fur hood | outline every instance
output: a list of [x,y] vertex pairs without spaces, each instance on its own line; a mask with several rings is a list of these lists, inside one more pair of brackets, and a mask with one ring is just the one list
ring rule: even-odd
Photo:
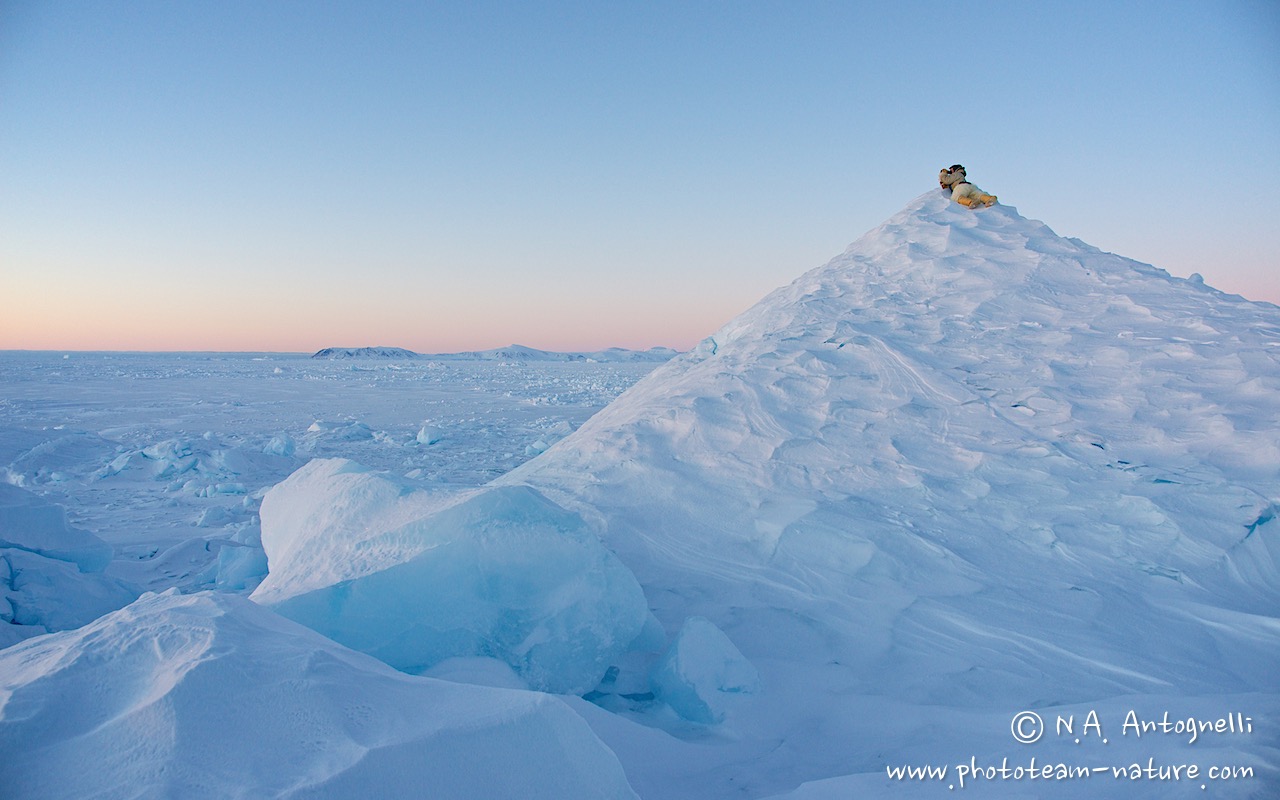
[[949,169],[945,168],[940,170],[939,177],[940,187],[944,189],[951,189],[957,184],[966,182],[966,174],[964,169],[961,165],[956,165]]

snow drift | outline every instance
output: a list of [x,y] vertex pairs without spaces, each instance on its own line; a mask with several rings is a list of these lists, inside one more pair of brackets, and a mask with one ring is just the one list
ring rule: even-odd
[[480,797],[633,798],[617,761],[575,714],[549,695],[467,686],[405,675],[340,646],[237,596],[208,593],[184,596],[172,592],[149,595],[78,630],[36,638],[0,652],[0,783],[12,797],[205,797],[300,798],[403,797],[474,798]]

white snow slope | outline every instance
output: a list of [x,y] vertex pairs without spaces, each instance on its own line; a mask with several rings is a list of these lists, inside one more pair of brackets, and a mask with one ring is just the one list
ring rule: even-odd
[[80,629],[42,636],[0,652],[0,751],[0,796],[18,798],[65,797],[213,798],[422,797],[459,798],[486,797],[633,797],[616,759],[582,721],[552,696],[465,685],[404,675],[367,656],[346,649],[237,596],[205,592],[184,596],[172,591],[149,595]]
[[[1275,797],[1280,790],[1280,522],[1280,307],[1247,301],[1059,236],[1004,205],[972,212],[931,191],[821,268],[770,295],[697,348],[658,368],[570,435],[485,488],[460,491],[383,479],[348,462],[317,462],[270,491],[263,502],[262,536],[270,570],[259,596],[304,623],[413,670],[465,682],[574,688],[599,682],[581,698],[563,696],[599,738],[583,737],[552,710],[519,732],[481,722],[465,752],[497,770],[536,762],[526,737],[560,736],[529,784],[529,796],[682,798],[989,797]],[[511,796],[471,766],[451,793],[409,792],[404,745],[343,773],[344,753],[370,744],[346,724],[303,736],[281,720],[345,719],[342,693],[325,689],[297,701],[255,701],[260,685],[314,686],[317,666],[282,651],[323,651],[347,664],[333,686],[392,680],[367,660],[239,599],[200,594],[195,618],[180,597],[151,595],[80,630],[37,637],[0,652],[0,748],[22,760],[0,775],[59,797],[88,785],[64,765],[159,786],[154,796],[181,796],[189,766],[225,796],[277,796],[313,786],[321,796]],[[103,747],[102,721],[125,719],[159,734],[156,747]],[[374,687],[373,713],[397,743],[420,736],[389,708],[400,695]],[[172,636],[207,641],[208,616],[221,614],[234,647],[166,647]],[[427,726],[466,726],[471,700],[422,708]],[[539,695],[512,693],[477,701],[524,709]],[[211,768],[233,744],[261,753],[226,755],[243,770]],[[157,646],[135,667],[130,633]],[[75,676],[104,663],[112,684]],[[897,777],[903,767],[937,769],[932,778]],[[310,762],[293,754],[308,741],[323,755]],[[616,754],[630,787],[621,784],[607,750]],[[425,619],[387,616],[407,606]],[[1029,769],[1063,764],[1048,778]]]
[[[844,254],[767,297],[690,353],[656,370],[560,444],[497,481],[526,484],[596,523],[606,544],[634,571],[669,635],[695,614],[715,622],[759,671],[761,688],[728,717],[724,740],[676,750],[665,763],[611,724],[598,726],[643,797],[759,796],[822,778],[862,774],[831,786],[832,796],[899,795],[904,783],[887,779],[888,765],[1064,758],[1100,766],[1146,759],[1253,764],[1255,778],[1215,786],[1216,796],[1248,796],[1277,787],[1280,668],[1280,522],[1280,307],[1247,301],[1062,237],[1004,205],[973,212],[930,192],[852,245]],[[1203,737],[1186,753],[1176,750],[1188,737],[1119,735],[1129,708],[1149,716],[1220,718],[1232,710],[1264,721],[1249,735]],[[1096,709],[1110,741],[1094,747],[1050,734],[1032,747],[1011,740],[1011,718],[1022,710],[1038,710],[1050,723],[1063,706],[1078,717]],[[1050,785],[1009,780],[1003,788],[1039,796],[1099,796],[1098,784]],[[1169,783],[1147,779],[1109,791],[1167,797]]]

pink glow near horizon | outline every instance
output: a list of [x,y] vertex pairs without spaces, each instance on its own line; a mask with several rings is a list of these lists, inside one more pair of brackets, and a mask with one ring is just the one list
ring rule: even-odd
[[[515,292],[508,295],[419,301],[413,292],[293,292],[283,303],[274,295],[245,295],[222,288],[193,287],[179,303],[168,298],[163,287],[125,292],[122,297],[111,297],[105,288],[65,286],[23,296],[23,288],[0,284],[0,350],[311,352],[327,347],[394,346],[430,354],[492,349],[517,344],[550,351],[592,351],[615,347],[642,350],[660,346],[686,351],[773,289],[765,277],[718,293],[708,284],[693,292],[655,292],[649,297],[610,297],[594,301],[572,295],[534,301]],[[1273,274],[1270,283],[1252,281],[1253,288],[1209,283],[1222,291],[1280,304],[1280,277]]]
[[405,315],[341,313],[325,320],[270,317],[242,310],[201,315],[179,309],[164,311],[129,306],[93,309],[69,306],[63,310],[8,308],[0,325],[0,350],[310,352],[326,347],[395,346],[426,353],[443,353],[491,349],[516,344],[552,351],[592,351],[615,347],[642,350],[660,346],[684,351],[714,331],[699,320],[670,319],[655,327],[648,315],[640,314],[594,330],[579,319],[550,320],[538,319],[487,320],[484,324],[463,325],[452,319],[432,321],[407,319]]

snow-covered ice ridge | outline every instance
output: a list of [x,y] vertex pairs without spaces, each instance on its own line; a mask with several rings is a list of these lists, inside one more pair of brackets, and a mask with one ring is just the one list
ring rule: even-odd
[[[890,767],[1064,763],[1092,767],[1196,763],[1203,779],[983,780],[979,797],[1274,797],[1280,782],[1277,506],[1280,491],[1280,311],[1059,236],[1005,205],[972,212],[931,191],[855,243],[843,254],[767,297],[693,350],[659,367],[557,444],[483,486],[424,486],[338,458],[314,460],[265,495],[261,533],[271,569],[250,606],[212,594],[196,595],[200,615],[236,632],[231,654],[258,648],[319,648],[364,671],[373,663],[281,620],[270,609],[407,671],[461,682],[572,693],[534,696],[574,711],[595,733],[586,739],[558,716],[532,714],[524,693],[485,696],[531,734],[566,743],[527,784],[532,796],[683,798],[936,797],[948,784],[894,780]],[[0,652],[0,744],[26,757],[0,766],[0,780],[74,793],[59,771],[70,762],[136,781],[164,773],[154,796],[174,796],[190,773],[239,795],[351,797],[353,784],[389,774],[335,756],[368,746],[351,727],[310,726],[312,744],[336,754],[322,775],[290,760],[286,787],[266,769],[216,770],[231,742],[286,761],[299,740],[281,718],[352,719],[351,703],[321,689],[296,708],[271,699],[245,728],[210,735],[246,667],[196,647],[154,647],[142,667],[116,655],[140,631],[205,631],[179,597],[151,595],[80,630],[35,638]],[[432,796],[489,796],[475,763],[504,764],[513,738],[481,723],[465,749],[474,758]],[[1178,735],[1124,731],[1130,713],[1143,720],[1251,718],[1250,733]],[[375,760],[407,786],[450,753],[448,736],[411,765],[384,746]],[[126,737],[82,737],[98,714],[176,744],[139,753]],[[311,686],[326,662],[283,655],[272,681]],[[470,701],[442,704],[433,718],[446,733],[466,726]],[[1019,744],[1010,721],[1031,710],[1047,723],[1040,740]],[[1210,766],[1248,768],[1252,775],[1201,787]],[[381,715],[402,696],[376,687],[363,707]],[[97,683],[83,679],[84,663],[121,664]],[[175,688],[116,704],[120,695],[156,683]],[[397,721],[392,743],[422,736]],[[420,692],[434,691],[431,678],[404,676]],[[1071,736],[1053,727],[1057,717],[1075,719]]]
[[[886,792],[885,765],[1086,752],[1043,745],[1038,752],[1010,746],[1009,719],[1022,709],[1097,708],[1105,719],[1132,705],[1185,717],[1206,706],[1226,711],[1241,705],[1276,720],[1280,644],[1277,503],[1280,498],[1280,311],[1059,236],[1005,205],[974,213],[930,192],[854,243],[845,253],[764,299],[691,352],[651,373],[557,448],[497,480],[530,487],[600,523],[602,540],[635,572],[668,635],[694,614],[715,622],[759,671],[762,690],[727,719],[739,740],[723,748],[724,763],[740,764],[683,796],[731,795],[727,783],[758,795],[841,774],[832,796]],[[1276,786],[1277,736],[1273,733],[1213,742],[1258,769]],[[625,735],[600,727],[638,787],[662,778]],[[1132,755],[1187,758],[1165,742],[1147,740]],[[1134,790],[1164,797],[1168,788],[1152,780]],[[1256,781],[1218,790],[1252,796]]]
[[678,355],[678,351],[663,347],[656,347],[645,350],[633,350],[621,348],[613,348],[597,351],[563,352],[542,350],[514,344],[507,347],[480,351],[468,351],[444,354],[421,354],[402,348],[392,347],[324,348],[311,357],[319,359],[423,359],[439,361],[563,362],[622,363],[646,362],[662,363]]

